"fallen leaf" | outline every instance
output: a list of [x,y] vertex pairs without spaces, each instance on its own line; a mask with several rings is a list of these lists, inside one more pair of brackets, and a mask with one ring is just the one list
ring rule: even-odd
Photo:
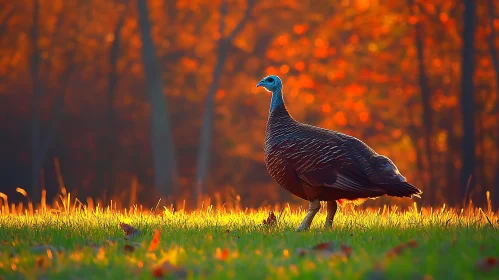
[[412,239],[408,241],[407,244],[409,247],[414,248],[418,247],[418,242],[416,240],[412,240]]
[[160,264],[153,267],[152,272],[153,277],[158,278],[162,278],[171,274],[175,274],[175,279],[182,279],[186,278],[187,274],[185,269],[181,267],[179,267],[172,265],[169,261],[165,261]]
[[47,267],[48,263],[49,263],[46,256],[44,255],[40,255],[42,256],[38,256],[35,261],[35,266],[40,269]]
[[392,249],[390,250],[385,254],[389,257],[398,256],[402,254],[405,250],[407,247],[407,245],[405,244],[401,244],[396,246]]
[[273,226],[277,224],[277,219],[273,211],[270,211],[268,218],[263,220],[263,224],[267,226]]
[[400,244],[396,246],[392,249],[386,252],[386,256],[388,257],[392,257],[401,255],[406,249],[410,248],[414,248],[418,247],[418,242],[415,240],[410,239],[408,242]]
[[488,256],[490,257],[481,258],[478,262],[477,260],[476,266],[479,270],[484,271],[488,271],[498,267],[499,263],[498,259],[495,257]]
[[335,257],[348,257],[352,254],[352,249],[350,246],[343,244],[338,247],[338,246],[330,242],[323,242],[325,243],[320,243],[314,246],[309,250],[301,248],[298,248],[296,252],[299,256],[303,256],[307,254],[312,254],[326,258]]
[[298,248],[296,251],[298,255],[299,256],[303,256],[307,254],[307,250],[303,248]]
[[130,239],[134,237],[140,233],[140,231],[134,228],[128,224],[124,223],[120,223],[120,226],[125,233],[125,239]]
[[333,244],[330,242],[326,242],[324,243],[320,243],[312,247],[312,250],[332,250]]
[[125,244],[123,247],[124,251],[128,253],[130,253],[134,251],[135,249],[135,247],[129,244]]
[[224,248],[224,250],[222,250],[219,248],[217,248],[215,254],[215,258],[216,258],[220,260],[226,260],[228,256],[229,251],[228,250],[227,248]]
[[349,245],[342,244],[340,247],[343,252],[347,258],[348,257],[351,255],[351,254],[353,250],[352,247],[348,246]]
[[154,231],[154,235],[152,240],[151,241],[149,246],[148,251],[152,251],[156,250],[159,245],[160,241],[160,231],[156,229]]

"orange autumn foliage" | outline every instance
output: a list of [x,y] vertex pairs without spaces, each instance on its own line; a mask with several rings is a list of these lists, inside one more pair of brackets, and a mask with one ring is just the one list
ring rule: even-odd
[[[32,0],[18,0],[3,4],[0,22],[0,114],[0,129],[7,137],[0,139],[1,155],[7,164],[0,171],[0,177],[5,178],[0,190],[15,198],[18,185],[31,194],[29,176],[21,175],[31,168],[31,129],[35,112],[40,114],[40,144],[46,157],[41,175],[49,196],[55,197],[59,180],[53,163],[56,156],[61,162],[61,174],[69,188],[76,188],[81,195],[133,204],[137,201],[154,204],[162,192],[154,192],[154,154],[151,148],[152,107],[146,89],[152,86],[160,86],[170,120],[178,171],[175,191],[170,200],[193,197],[197,167],[199,137],[207,92],[212,84],[220,54],[225,57],[214,94],[214,102],[210,165],[206,193],[229,197],[240,194],[242,203],[252,206],[295,199],[284,195],[265,171],[261,147],[265,132],[270,96],[256,91],[254,86],[263,75],[278,74],[285,81],[284,98],[290,112],[297,120],[351,134],[394,159],[403,174],[426,193],[429,188],[427,174],[438,174],[440,179],[432,185],[437,201],[449,200],[454,186],[459,184],[454,173],[462,165],[460,143],[462,137],[461,106],[462,5],[450,0],[430,1],[381,1],[259,1],[252,10],[250,20],[243,22],[237,35],[224,48],[220,49],[220,17],[224,16],[222,34],[227,37],[244,15],[244,9],[230,7],[223,16],[218,2],[197,0],[189,1],[154,1],[150,5],[151,34],[154,44],[162,85],[148,84],[145,78],[141,51],[142,43],[138,12],[135,2],[105,1],[59,1],[55,6],[41,1],[38,44],[40,59],[34,59]],[[489,46],[490,32],[499,33],[499,18],[490,18],[485,1],[477,1],[474,91],[476,107],[477,179],[473,194],[480,197],[495,184],[498,144],[497,85],[495,69]],[[431,142],[435,168],[431,171],[424,155],[424,124],[416,34],[420,27],[424,59],[423,64],[429,85],[429,98],[433,127]],[[39,62],[38,83],[42,98],[38,107],[33,107],[34,63]],[[498,34],[493,45],[499,50]],[[240,7],[246,7],[248,2],[243,0]],[[124,224],[126,232],[134,232]],[[381,199],[370,203],[384,203]]]

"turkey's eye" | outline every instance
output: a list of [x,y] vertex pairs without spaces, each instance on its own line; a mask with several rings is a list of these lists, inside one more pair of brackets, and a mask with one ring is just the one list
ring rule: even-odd
[[274,79],[272,78],[268,78],[267,81],[272,83],[273,81],[274,83]]

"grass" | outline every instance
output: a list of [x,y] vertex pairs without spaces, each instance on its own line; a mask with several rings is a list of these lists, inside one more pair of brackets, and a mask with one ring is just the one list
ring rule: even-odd
[[[275,225],[262,225],[269,213],[266,209],[241,211],[216,210],[212,208],[188,213],[163,209],[158,214],[102,208],[93,209],[64,206],[60,210],[41,209],[31,214],[21,209],[14,213],[3,206],[0,222],[0,275],[8,279],[154,279],[160,277],[170,278],[205,279],[336,279],[499,279],[499,269],[496,259],[499,255],[498,215],[490,211],[484,213],[480,208],[463,211],[442,208],[434,211],[414,207],[404,212],[391,208],[363,210],[342,208],[337,215],[332,229],[323,229],[322,225],[325,219],[324,209],[317,215],[310,231],[298,233],[294,231],[306,212],[286,208],[276,213],[277,221]],[[125,233],[120,227],[121,222],[131,225],[141,232],[125,240]],[[160,231],[157,247],[150,245],[156,228]],[[313,246],[324,242],[331,242],[314,250]]]

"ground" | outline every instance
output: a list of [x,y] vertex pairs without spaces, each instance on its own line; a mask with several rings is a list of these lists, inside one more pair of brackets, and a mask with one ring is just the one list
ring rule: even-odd
[[211,208],[194,212],[173,211],[166,209],[157,209],[156,213],[131,211],[69,209],[40,211],[34,214],[7,214],[4,207],[0,220],[0,273],[5,279],[147,279],[164,278],[211,279],[428,279],[499,279],[499,235],[496,230],[499,226],[498,214],[477,209],[463,212],[444,209],[421,209],[416,206],[404,212],[392,208],[364,210],[345,208],[339,210],[332,229],[324,229],[325,209],[321,209],[309,232],[294,232],[306,212],[287,209],[275,212],[276,219],[268,218],[269,210],[241,211],[215,210]]

